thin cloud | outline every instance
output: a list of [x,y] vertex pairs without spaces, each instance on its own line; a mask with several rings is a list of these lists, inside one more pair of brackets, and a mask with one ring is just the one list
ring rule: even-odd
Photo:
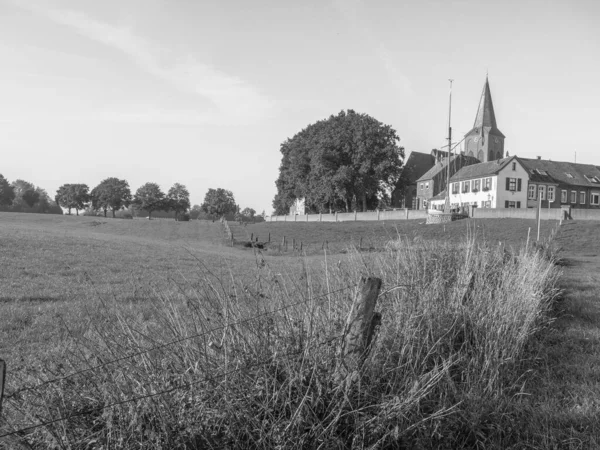
[[361,0],[332,0],[334,6],[345,20],[356,30],[361,33],[368,43],[374,48],[374,52],[376,56],[381,62],[391,82],[397,90],[406,95],[412,94],[412,85],[409,78],[402,72],[396,63],[394,58],[385,43],[375,38],[370,29],[363,24],[360,19],[360,14]]
[[[170,84],[181,91],[196,95],[210,101],[215,107],[215,111],[210,114],[194,114],[194,122],[198,121],[214,123],[225,123],[255,121],[269,116],[274,106],[272,101],[243,79],[225,73],[209,65],[199,61],[191,55],[186,55],[174,64],[169,65],[161,64],[162,56],[172,56],[168,51],[135,34],[130,28],[116,26],[96,20],[80,12],[62,10],[44,9],[19,0],[13,0],[13,3],[32,12],[43,15],[55,23],[69,27],[84,37],[118,50],[130,57],[141,69]],[[172,117],[180,116],[183,112],[175,112]],[[138,118],[144,117],[145,112],[137,114]],[[161,114],[149,114],[156,118]],[[168,113],[163,113],[162,116],[167,117]],[[123,117],[131,115],[126,113]]]

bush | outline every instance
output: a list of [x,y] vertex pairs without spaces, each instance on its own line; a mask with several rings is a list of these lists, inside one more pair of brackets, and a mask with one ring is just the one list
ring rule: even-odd
[[187,213],[182,213],[177,216],[176,219],[178,221],[190,221],[190,214],[186,212]]
[[131,211],[127,209],[122,210],[116,211],[115,216],[115,218],[126,219],[133,219],[133,215]]

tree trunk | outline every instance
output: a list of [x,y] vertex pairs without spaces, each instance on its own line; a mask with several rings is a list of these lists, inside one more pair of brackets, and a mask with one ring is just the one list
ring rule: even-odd
[[76,207],[76,215],[79,216],[79,211]]
[[363,212],[366,212],[367,210],[367,205],[366,192],[363,192],[362,195],[362,206]]
[[149,210],[148,212],[149,214],[148,219],[151,220],[151,212],[153,211]]
[[112,217],[115,218],[116,217],[115,213],[115,209],[113,207],[112,212]]
[[107,209],[104,209],[104,216],[106,219],[107,215]]

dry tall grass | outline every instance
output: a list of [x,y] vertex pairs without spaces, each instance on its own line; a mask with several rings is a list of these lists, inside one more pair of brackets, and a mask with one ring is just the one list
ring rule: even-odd
[[[7,422],[0,429],[0,435],[26,426],[65,417],[73,417],[25,431],[12,437],[33,448],[230,448],[251,449],[324,448],[503,448],[512,440],[511,431],[501,425],[507,402],[518,401],[525,379],[522,363],[525,348],[532,335],[545,324],[556,293],[557,270],[545,252],[534,249],[511,254],[496,246],[487,246],[472,239],[459,245],[433,243],[417,239],[391,242],[383,253],[351,253],[340,260],[305,260],[301,271],[269,266],[257,253],[255,277],[242,279],[231,272],[228,277],[205,275],[201,280],[177,281],[178,296],[148,289],[132,304],[98,302],[81,325],[70,330],[66,359],[57,360],[42,374],[32,371],[6,403]],[[383,315],[360,380],[345,392],[335,383],[335,369],[343,326],[361,276],[377,276],[384,280],[377,308]],[[45,379],[68,375],[60,381],[29,389]]]

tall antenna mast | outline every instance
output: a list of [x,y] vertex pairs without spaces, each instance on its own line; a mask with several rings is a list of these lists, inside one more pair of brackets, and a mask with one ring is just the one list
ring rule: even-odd
[[450,163],[452,140],[451,114],[452,98],[452,87],[453,79],[449,79],[450,84],[449,101],[449,107],[448,130],[448,150],[447,169],[446,192],[446,212],[450,212]]

